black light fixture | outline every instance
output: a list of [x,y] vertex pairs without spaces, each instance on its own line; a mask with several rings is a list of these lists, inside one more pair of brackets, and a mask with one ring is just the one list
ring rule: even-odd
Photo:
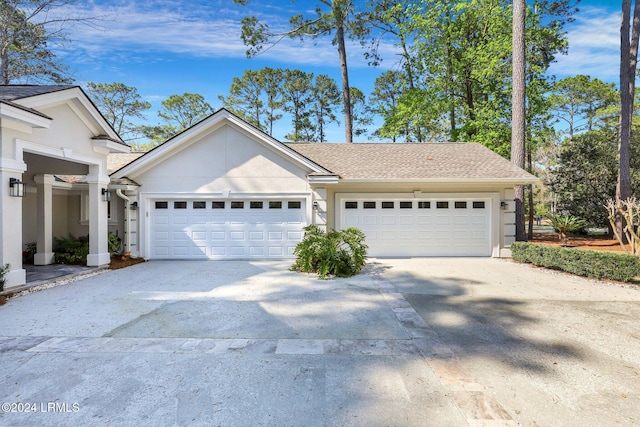
[[10,196],[13,197],[25,197],[25,184],[21,181],[18,179],[14,178],[10,178]]
[[138,206],[138,202],[136,201],[130,204],[130,210],[137,210]]
[[509,206],[507,202],[505,201],[501,201],[500,204],[500,208],[503,210],[507,210]]
[[103,201],[108,202],[112,201],[111,200],[111,191],[105,188],[103,188],[102,191],[102,197]]

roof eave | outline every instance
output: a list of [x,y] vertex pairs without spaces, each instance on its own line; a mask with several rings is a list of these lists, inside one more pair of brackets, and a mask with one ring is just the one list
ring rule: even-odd
[[49,128],[52,121],[51,118],[41,113],[28,108],[26,108],[15,103],[6,101],[0,101],[0,117],[15,120],[33,127],[40,128]]
[[472,184],[488,184],[511,185],[515,186],[517,185],[538,184],[542,182],[542,180],[534,176],[530,178],[523,177],[511,178],[342,178],[339,182],[350,183],[399,183],[423,183],[427,184],[434,183],[449,183]]

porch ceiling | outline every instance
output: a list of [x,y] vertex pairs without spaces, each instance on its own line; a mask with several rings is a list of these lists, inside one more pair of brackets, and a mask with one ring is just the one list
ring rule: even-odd
[[32,183],[35,175],[45,174],[66,175],[86,175],[89,173],[89,169],[88,165],[82,164],[60,159],[53,158],[41,155],[30,153],[24,153],[24,161],[27,165],[27,170],[24,174],[23,179],[27,182]]

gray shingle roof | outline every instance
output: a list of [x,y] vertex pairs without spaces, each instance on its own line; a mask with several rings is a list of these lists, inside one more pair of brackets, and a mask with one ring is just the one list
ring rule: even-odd
[[0,85],[0,99],[7,100],[14,100],[39,95],[60,91],[75,87],[74,85]]
[[510,180],[536,182],[537,178],[480,144],[474,143],[366,143],[341,144],[319,143],[286,143],[287,146],[345,179],[427,179],[457,179]]

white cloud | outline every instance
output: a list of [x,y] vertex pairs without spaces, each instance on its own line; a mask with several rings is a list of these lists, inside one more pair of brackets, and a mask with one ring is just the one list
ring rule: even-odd
[[619,66],[620,12],[591,7],[583,7],[576,16],[576,21],[572,23],[567,34],[569,45],[568,55],[561,55],[557,57],[557,62],[551,65],[550,72],[561,78],[581,74],[589,75],[594,78],[598,78],[606,82],[617,82],[619,78]]
[[[156,0],[148,2],[118,2],[107,4],[89,3],[82,9],[74,11],[83,15],[104,17],[100,28],[76,24],[70,31],[71,44],[62,53],[74,56],[77,62],[80,54],[87,63],[103,58],[116,56],[123,63],[148,60],[147,53],[169,53],[208,58],[244,58],[247,48],[241,40],[241,21],[244,16],[255,11],[214,7],[184,2]],[[260,56],[264,59],[290,64],[323,65],[337,62],[337,51],[328,36],[304,43],[285,38],[275,46],[264,51]],[[365,66],[361,47],[354,41],[349,48],[351,66]],[[283,28],[287,25],[281,14],[277,16],[271,8],[264,11],[260,18]],[[390,51],[390,47],[383,46],[383,50]]]

